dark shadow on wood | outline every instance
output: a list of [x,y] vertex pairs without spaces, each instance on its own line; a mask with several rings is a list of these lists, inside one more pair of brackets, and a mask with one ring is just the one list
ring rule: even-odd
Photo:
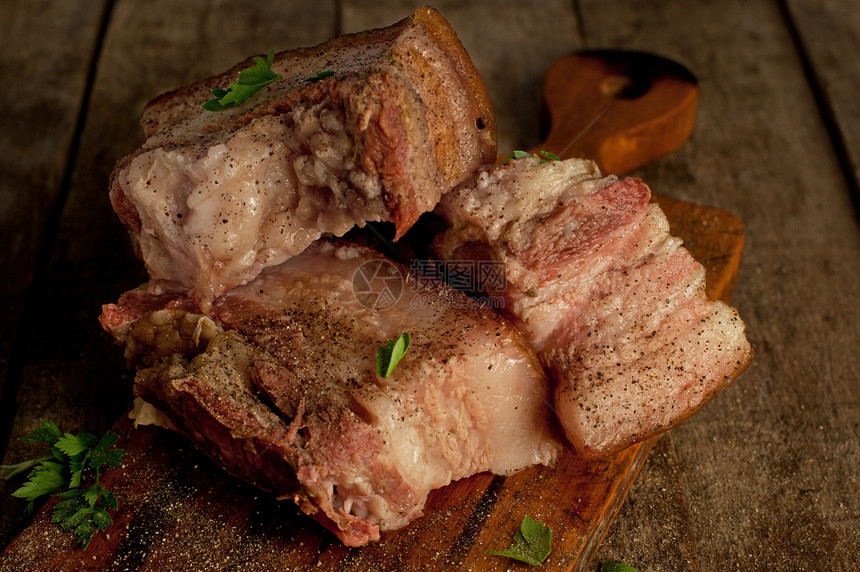
[[23,374],[37,322],[26,318],[38,311],[39,301],[44,294],[49,267],[59,235],[60,222],[70,193],[72,177],[76,167],[82,135],[87,118],[96,73],[106,32],[113,10],[115,0],[108,0],[102,13],[92,57],[88,67],[83,95],[81,99],[68,156],[62,176],[58,197],[47,219],[41,242],[34,261],[32,282],[19,312],[18,326],[11,352],[6,378],[0,389],[0,451],[1,459],[7,450],[16,414],[17,396],[23,380]]

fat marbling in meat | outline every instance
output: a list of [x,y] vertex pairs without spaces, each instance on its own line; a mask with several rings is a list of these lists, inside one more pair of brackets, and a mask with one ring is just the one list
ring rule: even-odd
[[[142,146],[117,164],[111,180],[111,202],[130,233],[136,251],[148,269],[152,293],[176,290],[191,292],[205,311],[215,297],[253,278],[264,267],[276,265],[297,254],[323,234],[341,235],[368,221],[393,221],[399,238],[422,213],[433,209],[440,196],[496,156],[495,118],[481,78],[447,21],[435,10],[425,7],[391,27],[338,37],[316,47],[277,53],[271,69],[282,76],[241,104],[216,113],[201,108],[212,95],[212,89],[224,89],[255,62],[250,59],[223,73],[158,97],[147,105],[141,121],[147,138]],[[307,81],[324,70],[334,74],[315,81]]]
[[[195,312],[178,296],[154,296],[144,287],[125,294],[118,304],[106,305],[102,325],[126,346],[128,358],[140,366],[134,391],[167,415],[179,429],[230,472],[283,497],[291,499],[352,547],[379,538],[379,531],[398,528],[420,515],[429,491],[484,470],[503,475],[531,465],[553,463],[560,453],[549,404],[549,386],[539,361],[519,331],[496,314],[449,287],[424,281],[419,289],[406,269],[365,248],[343,242],[321,241],[281,265],[264,270],[256,279],[218,298],[207,316]],[[376,375],[375,349],[408,330],[412,344],[389,378]],[[366,296],[388,288],[390,297]],[[171,336],[170,327],[185,334]]]
[[557,417],[572,445],[588,456],[607,457],[632,444],[669,428],[691,415],[731,382],[748,364],[753,354],[737,311],[722,302],[706,298],[704,269],[670,232],[668,223],[659,206],[650,202],[650,188],[637,178],[602,177],[593,161],[577,160],[542,162],[535,158],[526,158],[490,168],[442,199],[438,211],[451,226],[436,239],[436,250],[442,258],[486,259],[503,262],[507,275],[503,290],[491,293],[503,299],[504,311],[521,330],[537,352],[554,383],[554,400]]

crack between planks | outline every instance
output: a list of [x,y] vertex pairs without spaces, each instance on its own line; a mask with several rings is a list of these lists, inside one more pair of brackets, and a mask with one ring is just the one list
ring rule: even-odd
[[860,219],[860,181],[851,163],[849,151],[841,129],[835,115],[833,107],[822,84],[822,80],[815,71],[815,67],[799,29],[795,23],[795,18],[788,4],[788,0],[776,0],[785,25],[801,64],[803,72],[809,86],[823,122],[836,157],[850,191],[856,218]]
[[470,516],[463,529],[448,552],[444,566],[451,569],[456,569],[460,568],[476,541],[480,533],[483,529],[489,516],[499,499],[499,493],[504,483],[505,478],[497,475],[493,479]]
[[77,117],[56,201],[46,221],[42,235],[43,239],[37,251],[33,265],[32,281],[20,309],[15,340],[9,362],[6,379],[0,396],[0,450],[5,457],[13,429],[16,416],[18,394],[22,385],[24,373],[36,327],[36,320],[26,318],[38,314],[39,301],[43,296],[55,247],[59,239],[59,227],[71,190],[72,180],[78,160],[83,132],[87,118],[99,61],[116,0],[107,0],[103,8],[78,110]]
[[583,12],[581,4],[581,0],[571,0],[571,5],[576,21],[576,27],[575,32],[580,46],[580,50],[586,50],[587,48],[585,26],[583,16]]

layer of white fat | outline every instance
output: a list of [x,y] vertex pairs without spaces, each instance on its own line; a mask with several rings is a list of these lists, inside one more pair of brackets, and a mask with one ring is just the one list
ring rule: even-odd
[[[504,476],[535,464],[551,465],[560,454],[560,445],[550,433],[547,420],[549,392],[543,371],[533,355],[507,325],[488,327],[472,325],[465,346],[444,362],[426,357],[426,350],[415,344],[389,379],[376,379],[379,390],[359,392],[354,396],[373,417],[373,424],[380,428],[387,445],[388,460],[415,490],[430,490],[485,470]],[[414,341],[423,335],[438,336],[446,330],[434,331],[434,324],[441,322],[437,312],[453,311],[444,304],[414,306],[408,294],[391,311],[411,308],[409,315],[392,316],[402,328],[410,330]]]
[[[549,433],[546,417],[549,395],[542,372],[526,354],[488,339],[477,345],[486,349],[465,357],[451,359],[444,369],[437,363],[416,364],[409,372],[394,373],[389,381],[380,381],[383,391],[360,394],[357,399],[372,415],[386,442],[385,459],[414,490],[426,492],[480,472],[489,471],[495,474],[506,475],[536,464],[552,465],[560,453],[560,446]],[[350,501],[354,514],[362,516],[369,511],[379,520],[382,529],[395,528],[410,520],[389,507],[383,496]]]
[[148,402],[139,397],[134,397],[132,410],[128,414],[128,418],[132,420],[135,428],[144,425],[151,425],[164,428],[175,431],[177,430],[174,424],[164,413]]
[[383,214],[380,183],[353,165],[353,145],[345,130],[342,111],[319,105],[307,109],[300,107],[292,110],[288,121],[282,116],[265,116],[220,143],[205,147],[153,148],[134,159],[120,181],[127,197],[137,208],[142,224],[138,242],[153,283],[189,288],[203,302],[253,278],[262,268],[280,263],[300,252],[325,232],[340,235],[367,220],[379,220]]
[[[413,344],[387,380],[376,376],[373,355],[377,345],[325,368],[337,380],[366,379],[361,384],[345,383],[342,387],[369,417],[368,421],[386,443],[378,464],[389,467],[416,497],[403,513],[402,499],[390,497],[380,485],[377,473],[362,464],[346,464],[328,477],[333,493],[332,504],[354,515],[377,521],[383,530],[397,528],[416,516],[428,491],[482,471],[505,475],[535,464],[553,464],[562,450],[552,433],[547,418],[548,385],[539,363],[518,334],[499,318],[478,321],[468,314],[458,318],[456,304],[470,304],[466,296],[439,296],[439,303],[423,303],[420,291],[405,290],[398,302],[385,310],[367,309],[355,299],[351,282],[361,264],[377,258],[368,256],[368,250],[354,245],[337,246],[320,242],[305,253],[276,268],[269,269],[251,283],[228,294],[258,298],[276,306],[283,300],[320,297],[326,299],[327,320],[339,315],[357,331],[356,339],[367,337],[379,343],[409,330]],[[450,334],[454,322],[467,334]]]
[[507,475],[536,464],[552,465],[560,452],[560,446],[549,433],[549,424],[547,420],[551,410],[548,388],[543,371],[538,362],[509,334],[505,334],[501,345],[488,338],[482,346],[483,350],[463,364],[461,375],[466,379],[475,380],[472,385],[476,401],[480,403],[481,431],[483,438],[490,446],[494,454],[490,460],[489,470],[495,474]]
[[[508,242],[516,240],[519,228],[529,221],[552,213],[558,206],[559,202],[564,202],[575,196],[589,194],[617,180],[614,176],[602,177],[594,161],[579,159],[573,159],[540,163],[539,159],[525,159],[513,162],[510,166],[481,172],[474,181],[445,196],[442,201],[443,211],[447,212],[447,218],[457,226],[473,224],[479,229],[485,240],[494,241],[503,238]],[[528,233],[528,229],[523,228],[521,232]],[[499,189],[507,191],[500,194]]]

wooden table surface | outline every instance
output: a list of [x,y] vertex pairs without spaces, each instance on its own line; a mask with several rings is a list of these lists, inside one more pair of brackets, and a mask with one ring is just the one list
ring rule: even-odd
[[[860,167],[860,2],[829,0],[688,2],[619,0],[527,0],[516,2],[444,0],[433,4],[451,21],[487,83],[500,124],[500,152],[529,148],[540,142],[540,92],[543,73],[556,58],[585,47],[648,50],[681,62],[699,78],[701,95],[697,125],[691,139],[677,152],[636,172],[659,194],[733,211],[746,225],[746,248],[733,301],[744,318],[757,358],[739,380],[692,419],[660,438],[595,558],[594,571],[603,559],[619,559],[645,570],[854,570],[860,562],[860,234],[858,223]],[[376,0],[371,5],[349,0],[258,2],[243,1],[2,0],[0,11],[5,36],[0,56],[3,84],[0,96],[0,294],[5,309],[0,315],[0,444],[4,463],[19,462],[34,452],[15,439],[35,427],[40,417],[55,420],[64,430],[102,432],[129,408],[131,379],[120,353],[96,323],[100,306],[146,279],[107,198],[107,179],[114,162],[143,141],[138,119],[145,102],[163,91],[226,68],[249,55],[318,43],[336,34],[390,24],[411,12],[417,2]],[[22,502],[9,496],[15,485],[5,484],[0,495],[0,548],[28,523]]]

